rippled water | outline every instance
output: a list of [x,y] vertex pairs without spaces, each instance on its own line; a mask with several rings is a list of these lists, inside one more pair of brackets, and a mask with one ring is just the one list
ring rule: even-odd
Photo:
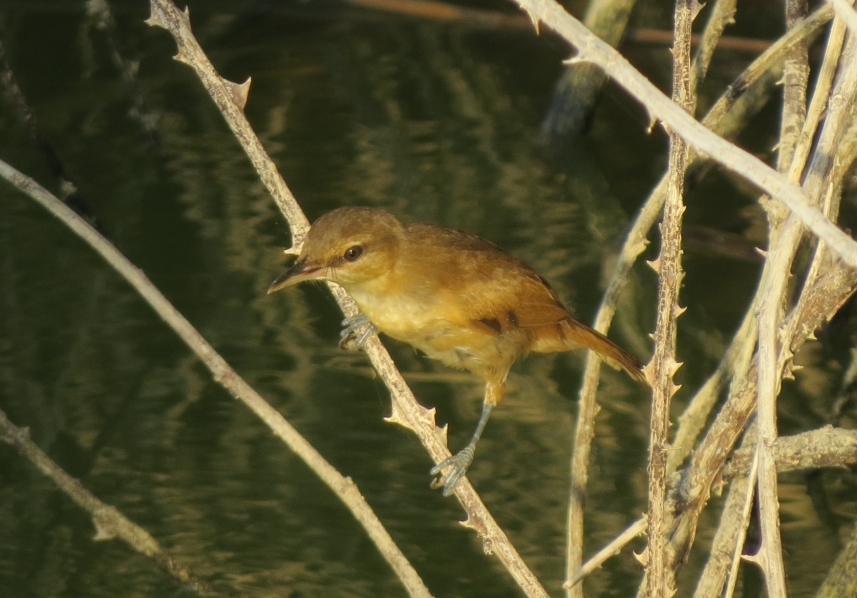
[[[148,10],[142,2],[114,2],[114,43],[123,56],[140,64],[133,86],[123,82],[110,58],[111,43],[77,3],[16,1],[0,12],[0,39],[42,131],[107,236],[137,264],[223,355],[345,475],[352,477],[436,596],[515,596],[519,590],[462,526],[460,506],[428,488],[430,461],[413,436],[382,421],[389,412],[388,395],[363,356],[336,349],[340,313],[326,291],[316,286],[265,296],[265,289],[286,265],[279,250],[289,245],[288,228],[191,70],[171,60],[176,48],[167,33],[143,25]],[[408,219],[438,223],[482,234],[538,268],[585,321],[592,317],[624,228],[664,168],[665,137],[658,129],[647,135],[645,114],[619,91],[608,87],[588,135],[561,164],[549,159],[537,134],[566,50],[558,40],[521,31],[473,29],[319,4],[190,4],[195,33],[222,75],[235,81],[254,78],[246,114],[310,219],[341,205],[380,206]],[[213,383],[208,373],[118,276],[53,218],[2,182],[0,189],[0,408],[96,495],[119,508],[214,584],[248,596],[385,596],[405,593],[361,530],[326,488],[248,410]],[[564,535],[570,449],[582,357],[537,355],[515,366],[507,398],[491,419],[469,478],[549,592],[559,594],[564,572]],[[115,541],[95,543],[89,519],[6,445],[0,446],[0,587],[7,596],[164,596],[178,587],[152,564]],[[602,384],[587,515],[587,554],[609,540],[646,509],[647,395],[622,375],[607,370]],[[685,391],[677,397],[675,411],[717,362],[756,282],[759,266],[688,249],[679,347]],[[827,473],[807,484],[799,474],[785,478],[781,498],[793,596],[813,594],[854,514],[851,476]],[[466,441],[479,414],[479,381],[429,362],[404,345],[386,343],[423,404],[435,406],[455,448]],[[796,429],[823,424],[846,352],[841,333],[807,352],[808,378],[785,389],[783,426]],[[687,223],[752,236],[758,217],[752,192],[716,174],[691,190]],[[648,357],[656,280],[649,268],[638,265],[611,335],[641,357]],[[0,157],[56,191],[58,181],[8,101],[0,99]],[[609,562],[586,583],[592,596],[628,596],[638,584],[641,567],[625,553]],[[668,52],[662,48],[631,47],[627,53],[660,85],[669,81]],[[715,64],[711,78],[724,83],[748,62],[745,56],[727,56]],[[717,520],[711,512],[685,575],[696,575]],[[764,126],[777,118],[773,107],[744,142],[765,151],[773,143]],[[669,15],[640,8],[639,23],[669,28]],[[832,513],[819,510],[818,491],[829,495]],[[143,117],[129,113],[138,97]]]

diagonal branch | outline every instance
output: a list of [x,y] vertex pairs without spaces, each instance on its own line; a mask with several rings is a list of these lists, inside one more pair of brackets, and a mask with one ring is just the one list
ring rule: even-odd
[[142,272],[105,238],[72,210],[33,180],[0,160],[0,176],[26,194],[56,217],[87,243],[113,267],[176,333],[210,370],[215,380],[233,396],[251,409],[282,440],[303,460],[350,510],[396,573],[412,596],[429,597],[429,593],[422,581],[388,533],[352,480],[343,476],[318,453],[312,445],[302,436],[242,378],[229,365],[189,322],[161,293]]
[[853,32],[857,32],[857,13],[850,2],[843,0],[827,0],[833,7],[837,14]]
[[810,202],[799,187],[747,152],[713,133],[668,98],[614,49],[596,37],[554,0],[516,0],[517,4],[530,14],[531,18],[542,21],[578,49],[578,54],[572,61],[595,63],[645,107],[653,120],[660,120],[673,132],[680,135],[699,152],[704,154],[759,187],[775,199],[785,204],[811,231],[825,242],[835,254],[851,267],[857,267],[857,242],[826,218],[821,211]]
[[[192,34],[188,12],[180,12],[170,0],[152,0],[149,24],[167,29],[176,41],[178,48],[176,59],[187,64],[193,69],[219,109],[290,225],[294,241],[288,253],[297,253],[308,229],[308,221],[248,122],[242,110],[247,91],[246,84],[239,86],[225,80],[219,76]],[[451,456],[446,443],[446,431],[437,427],[433,410],[426,409],[419,404],[376,335],[372,335],[363,346],[373,365],[391,392],[392,413],[388,421],[400,424],[414,431],[436,464]],[[467,514],[465,525],[478,533],[487,552],[497,557],[528,596],[547,596],[546,592],[522,559],[506,535],[493,518],[472,486],[465,478],[456,486],[455,493]],[[356,315],[357,309],[352,299],[335,283],[327,283],[346,316]]]
[[96,528],[96,540],[119,538],[139,553],[154,560],[157,565],[180,583],[191,588],[201,596],[216,598],[222,595],[169,554],[147,531],[134,523],[114,507],[103,502],[65,471],[31,440],[28,429],[15,426],[8,418],[4,412],[0,409],[0,440],[7,443],[50,479],[70,498],[80,507],[89,513]]

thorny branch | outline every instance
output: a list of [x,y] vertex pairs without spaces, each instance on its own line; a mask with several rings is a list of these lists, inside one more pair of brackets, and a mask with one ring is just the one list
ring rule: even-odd
[[[841,263],[857,266],[855,243],[835,225],[842,178],[857,148],[852,142],[834,164],[835,149],[842,138],[844,122],[857,88],[857,61],[853,42],[845,53],[839,78],[827,103],[837,61],[836,31],[842,31],[842,20],[857,28],[857,12],[845,0],[829,0],[841,18],[834,26],[805,124],[802,124],[800,88],[807,85],[800,59],[786,67],[787,112],[799,117],[784,117],[779,169],[796,183],[810,155],[812,162],[802,189],[702,126],[680,108],[692,114],[693,106],[680,100],[670,103],[614,51],[587,32],[552,0],[517,0],[536,22],[542,21],[579,48],[572,62],[596,63],[643,104],[652,116],[662,121],[689,165],[699,155],[715,159],[771,194],[789,210],[771,209],[771,249],[757,296],[760,300],[759,354],[752,359],[747,339],[753,337],[751,317],[746,319],[730,350],[730,361],[738,371],[747,373],[732,382],[729,399],[694,454],[676,489],[667,495],[660,480],[681,462],[701,427],[689,435],[670,459],[653,467],[652,502],[679,514],[670,532],[662,530],[663,512],[653,509],[653,531],[649,546],[651,595],[669,596],[672,584],[671,576],[687,556],[698,519],[716,476],[742,475],[749,464],[759,465],[765,542],[760,558],[771,595],[786,595],[777,528],[776,471],[793,460],[795,466],[807,466],[806,451],[789,453],[792,439],[777,438],[775,405],[781,377],[790,372],[790,358],[812,332],[835,312],[857,287],[857,274]],[[181,13],[167,0],[153,0],[150,23],[169,29],[180,48],[176,58],[195,69],[292,227],[293,247],[289,251],[298,252],[309,223],[242,115],[250,81],[240,86],[219,78],[191,34],[187,14]],[[448,456],[444,432],[435,425],[433,413],[417,404],[376,337],[369,344],[369,356],[393,393],[391,421],[413,429],[436,461]],[[528,595],[546,594],[496,525],[469,484],[461,483],[457,493],[468,514],[468,525],[478,530],[487,548],[496,553]],[[657,424],[666,423],[665,407],[672,392],[672,374],[676,370],[674,321],[680,310],[677,301],[680,270],[674,276],[662,276],[665,308],[658,315],[673,327],[660,328],[651,377],[663,383],[658,404]],[[794,249],[808,227],[821,241],[805,279],[805,283],[789,316],[783,314]],[[645,233],[657,216],[668,188],[680,183],[677,178],[685,168],[671,158],[670,173],[655,191],[638,221],[640,228],[627,245],[625,273],[645,245]],[[667,263],[679,264],[680,193],[671,193],[665,207],[664,248],[657,263],[662,274]],[[834,10],[824,6],[810,18],[799,21],[793,10],[790,23],[794,27],[777,44],[794,51],[793,57],[805,53],[806,28],[818,27]],[[713,44],[704,44],[689,77],[683,49],[683,31],[676,31],[676,75],[696,83],[705,71]],[[745,444],[758,444],[738,452],[725,469],[722,467],[758,404],[760,431],[757,441],[748,433]],[[701,391],[712,398],[694,420],[704,421],[731,368],[719,368],[710,389]],[[734,1],[717,2],[723,16],[702,38],[716,40],[734,9]],[[597,386],[597,360],[589,359],[582,397],[592,393]],[[241,381],[227,370],[213,369],[219,381],[236,394]],[[585,493],[587,449],[582,454],[583,474],[575,464],[572,487]],[[819,430],[800,440],[820,445],[823,433],[845,443],[837,430]],[[355,312],[353,304],[339,287],[330,287],[348,316]],[[849,462],[853,454],[820,455],[816,464]],[[639,521],[608,548],[610,551],[646,526]],[[653,426],[652,447],[667,447],[665,425],[656,434]],[[823,112],[828,112],[817,147],[812,151],[815,129]],[[600,312],[597,327],[606,328],[612,315],[612,307]],[[751,495],[737,492],[735,504],[742,504],[745,518]],[[592,420],[579,420],[578,435],[585,441]],[[696,10],[697,2],[680,0],[678,10]],[[741,86],[728,90],[723,100],[733,102]],[[667,237],[677,241],[667,255]],[[570,509],[569,542],[574,536]],[[588,415],[594,418],[594,399]],[[787,0],[793,9],[800,1]],[[672,293],[664,292],[670,279]],[[679,137],[691,146],[683,149]],[[788,90],[797,91],[789,101]],[[668,547],[660,541],[669,536]]]
[[[814,36],[822,25],[832,18],[833,10],[824,6],[782,37],[760,56],[731,84],[702,121],[710,129],[726,137],[736,134],[760,103],[758,97],[763,96],[778,78],[776,67],[788,50],[805,38]],[[568,511],[567,556],[566,574],[569,579],[581,568],[583,549],[583,509],[588,478],[588,463],[597,409],[596,398],[601,360],[591,351],[587,357],[579,401],[571,469],[571,488]],[[665,175],[639,211],[627,235],[593,323],[594,328],[605,333],[609,328],[623,288],[627,282],[632,266],[647,244],[647,234],[657,219],[666,197],[667,179]],[[721,366],[697,394],[685,414],[670,455],[669,468],[672,472],[690,451],[692,443],[700,432],[728,373],[732,373],[743,358],[740,348],[748,345],[733,343]],[[709,29],[722,30],[724,24],[712,17],[718,14],[725,20],[730,13],[729,6],[733,0],[719,0],[702,36],[710,39]],[[707,70],[708,64],[698,57],[694,64],[695,72]],[[582,588],[575,586],[567,590],[570,597],[582,597]],[[689,167],[701,161],[691,147]],[[752,345],[742,352],[752,351]],[[754,321],[749,317],[747,327]]]
[[680,135],[699,152],[706,155],[765,191],[773,198],[784,203],[813,233],[823,240],[848,266],[857,267],[857,243],[823,215],[819,209],[811,204],[801,189],[752,155],[713,133],[668,98],[614,49],[596,37],[554,0],[515,0],[535,21],[541,21],[574,46],[578,53],[568,63],[594,62],[647,109],[653,121],[660,121],[672,131]]
[[[191,32],[189,14],[178,10],[170,0],[152,0],[149,24],[168,29],[178,45],[177,60],[193,68],[252,162],[261,179],[288,221],[292,231],[293,245],[287,252],[297,253],[308,229],[308,221],[244,116],[243,108],[249,89],[249,80],[244,84],[238,85],[225,80],[218,75]],[[451,455],[446,443],[446,430],[435,425],[434,410],[427,410],[418,403],[376,334],[371,336],[363,346],[375,368],[391,392],[392,400],[392,413],[388,421],[400,424],[412,430],[418,437],[435,462],[439,463]],[[547,596],[545,591],[491,515],[466,477],[455,487],[455,494],[467,513],[465,525],[478,532],[487,553],[496,555],[527,596]],[[358,312],[353,301],[337,284],[327,283],[346,316],[354,315]]]
[[[781,201],[791,210],[793,220],[799,219],[818,235],[823,227],[832,232],[836,228],[828,218],[831,214],[824,214],[812,207],[803,193],[798,203],[790,202],[795,188],[781,177],[763,169],[756,169],[759,165],[744,159],[740,151],[726,156],[720,149],[711,152],[711,148],[720,142],[706,137],[705,133],[698,137],[694,124],[687,121],[675,106],[670,106],[658,92],[654,92],[647,85],[620,56],[586,32],[576,21],[550,0],[541,2],[526,0],[518,0],[519,4],[528,12],[534,21],[542,20],[547,26],[554,29],[574,45],[578,50],[578,55],[568,62],[591,62],[599,65],[647,108],[651,114],[664,121],[670,131],[677,131],[687,139],[694,147],[754,182],[770,193],[773,189],[762,182],[778,181],[774,184],[778,189],[772,194],[775,199]],[[683,518],[676,522],[676,531],[673,540],[676,551],[676,565],[680,564],[686,556],[686,551],[693,537],[695,528],[695,518],[707,499],[710,480],[701,486],[690,485],[697,493],[698,500],[685,503],[679,492],[680,507],[691,507],[689,512],[697,514],[690,520]],[[721,420],[725,426],[731,424],[733,438],[726,443],[709,444],[709,449],[716,445],[721,456],[715,461],[709,461],[706,476],[719,470],[722,459],[734,444],[735,439],[743,428],[751,412],[755,386],[745,384],[735,389],[733,396],[744,396],[746,402],[738,421],[734,419],[735,412],[724,411],[726,418]],[[837,274],[842,285],[831,298],[830,309],[834,309],[844,301],[854,289],[845,271]],[[587,366],[587,374],[585,378],[584,391],[594,391],[595,384],[591,377],[593,370],[597,377],[597,365],[590,367],[596,360],[589,359]],[[699,456],[707,454],[703,451],[695,456],[685,482],[695,479],[701,473]],[[633,237],[629,234],[631,252],[639,252],[644,242],[644,237],[639,235]],[[812,320],[817,327],[824,319],[817,319],[818,313],[810,314],[801,310],[804,321]],[[801,344],[805,337],[790,336],[787,345],[792,345],[792,350]],[[583,492],[579,482],[573,482],[573,502],[581,503],[575,496]],[[578,524],[571,517],[576,507],[572,506],[569,519],[570,527],[569,539],[575,535],[574,526]],[[736,355],[747,356],[739,358],[739,363],[750,357],[749,350],[740,350]],[[817,190],[810,187],[807,192],[810,201],[818,197]],[[755,362],[747,375],[751,379],[759,374]],[[792,353],[789,349],[778,359],[783,363],[789,359]],[[609,321],[610,313],[603,320],[599,317],[595,324],[605,326]],[[800,326],[806,333],[814,329],[805,323]],[[744,327],[746,340],[750,338],[751,327]],[[852,260],[835,250],[848,264],[853,265]],[[793,313],[791,318],[787,321],[792,327],[797,319]],[[713,437],[710,431],[709,439],[723,438],[718,431]],[[813,214],[813,224],[803,216]],[[813,140],[811,129],[804,139]],[[844,248],[847,244],[844,238],[839,238],[843,243],[839,248]],[[572,570],[573,561],[570,557],[568,570]],[[738,365],[739,371],[746,371],[746,366]],[[577,435],[580,436],[582,427],[579,422]],[[609,292],[608,297],[613,298],[617,293],[614,288],[612,296]],[[827,310],[824,317],[830,317],[832,311]],[[742,347],[749,349],[747,343],[742,341]],[[591,433],[584,430],[584,435],[588,435],[591,440]],[[587,412],[594,414],[595,409],[588,409]],[[591,430],[591,419],[586,422]],[[688,486],[682,485],[683,490],[687,490]],[[712,433],[718,429],[716,423]],[[581,478],[585,483],[585,472]],[[815,224],[824,223],[820,228]],[[816,152],[817,157],[824,152]],[[845,158],[845,162],[850,162],[850,158]],[[744,166],[739,166],[737,162],[742,162]],[[829,239],[821,235],[825,242]],[[822,93],[821,98],[827,99]]]
[[0,160],[0,178],[5,179],[54,215],[102,256],[108,264],[124,277],[141,296],[210,370],[214,379],[234,397],[247,405],[282,440],[305,462],[351,511],[357,521],[361,524],[412,596],[426,597],[430,595],[423,582],[397,546],[352,481],[344,477],[317,452],[293,427],[242,378],[228,364],[177,309],[172,305],[144,274],[108,241],[77,214],[33,180]]
[[16,427],[8,418],[4,412],[0,409],[0,440],[10,445],[49,478],[71,498],[76,504],[89,513],[97,531],[95,539],[100,540],[119,538],[139,553],[152,559],[165,571],[179,583],[192,589],[202,596],[215,598],[222,596],[206,582],[200,579],[183,564],[168,553],[150,534],[127,518],[113,506],[104,503],[68,474],[30,439],[29,429]]
[[[653,598],[671,596],[675,590],[675,575],[667,551],[666,530],[668,525],[667,478],[669,411],[670,402],[677,389],[673,378],[680,365],[676,359],[676,321],[683,311],[678,302],[679,292],[684,274],[681,263],[682,247],[681,227],[684,210],[684,181],[688,154],[687,145],[681,136],[671,130],[667,179],[668,189],[661,226],[661,252],[652,265],[659,278],[657,319],[654,336],[655,344],[653,357],[647,368],[653,391],[649,451],[649,541],[646,551],[646,595]],[[674,15],[675,42],[673,49],[673,101],[690,114],[695,106],[695,90],[691,70],[690,41],[692,21],[696,17],[692,0],[678,0]]]

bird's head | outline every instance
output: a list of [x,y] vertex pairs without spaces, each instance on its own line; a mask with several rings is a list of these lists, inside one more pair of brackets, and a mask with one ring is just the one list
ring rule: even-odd
[[404,234],[404,227],[395,217],[383,210],[357,207],[346,207],[329,212],[318,219],[311,227],[295,264],[273,282],[268,289],[269,294],[283,288],[308,280],[329,280],[342,284],[345,288],[370,281],[390,271],[395,264],[401,240]]

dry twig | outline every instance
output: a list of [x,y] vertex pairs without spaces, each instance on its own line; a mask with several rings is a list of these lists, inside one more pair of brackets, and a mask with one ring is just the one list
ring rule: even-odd
[[[786,53],[803,39],[811,37],[832,17],[833,11],[828,7],[822,7],[778,40],[760,56],[728,87],[703,120],[706,127],[722,135],[734,135],[747,119],[748,105],[754,105],[754,99],[744,102],[756,84],[767,77],[766,82],[771,84],[778,78],[773,69]],[[597,409],[596,398],[601,360],[591,351],[587,356],[580,395],[571,469],[571,488],[568,511],[567,556],[566,574],[569,579],[581,567],[583,544],[583,508],[588,478],[588,463]],[[739,337],[749,342],[734,342],[719,368],[696,395],[683,416],[670,457],[668,470],[672,471],[687,457],[719,394],[727,374],[745,370],[755,343],[748,340],[755,335],[755,318],[747,317]],[[637,214],[624,243],[594,320],[594,328],[605,333],[609,328],[621,293],[633,265],[646,246],[649,229],[653,226],[665,201],[668,180],[665,174]],[[579,585],[569,589],[569,596],[583,596]],[[700,159],[691,147],[689,166]],[[695,69],[704,70],[708,66],[698,60],[694,64]],[[720,28],[721,24],[711,19],[706,27]],[[714,14],[726,14],[728,10],[715,8]],[[728,5],[732,0],[719,0]]]
[[154,560],[157,565],[182,585],[189,587],[201,595],[215,598],[222,596],[206,582],[201,580],[184,565],[176,560],[145,530],[126,517],[116,508],[103,502],[81,485],[79,481],[71,477],[34,443],[30,438],[28,429],[15,426],[8,418],[4,412],[0,409],[0,439],[10,445],[48,477],[70,498],[79,506],[90,514],[96,530],[95,540],[104,540],[119,538],[137,552]]
[[[681,229],[684,206],[684,180],[688,153],[686,142],[671,130],[668,172],[668,190],[661,229],[661,252],[652,266],[659,278],[654,354],[646,369],[653,389],[649,451],[649,527],[648,531],[649,541],[646,551],[646,595],[653,598],[671,596],[674,592],[675,581],[674,570],[667,551],[667,531],[669,514],[667,510],[667,463],[669,448],[668,430],[670,401],[677,389],[673,378],[680,365],[676,359],[676,320],[683,311],[677,300],[684,272],[681,265]],[[691,70],[690,44],[691,26],[696,13],[692,0],[680,0],[675,7],[675,44],[673,48],[673,101],[692,114],[695,104],[695,90]]]
[[563,586],[568,589],[578,584],[585,577],[601,566],[605,561],[619,552],[629,542],[646,531],[647,525],[647,518],[644,516],[633,523],[624,531],[606,545],[594,555],[576,572],[575,572]]
[[823,215],[819,209],[811,204],[801,189],[758,159],[712,132],[671,101],[614,49],[596,37],[554,0],[515,0],[533,19],[542,21],[577,49],[578,54],[567,62],[571,64],[586,62],[595,63],[645,107],[653,121],[661,121],[673,132],[680,135],[699,152],[706,155],[765,191],[773,198],[784,203],[811,231],[820,238],[848,265],[857,268],[857,243]]

